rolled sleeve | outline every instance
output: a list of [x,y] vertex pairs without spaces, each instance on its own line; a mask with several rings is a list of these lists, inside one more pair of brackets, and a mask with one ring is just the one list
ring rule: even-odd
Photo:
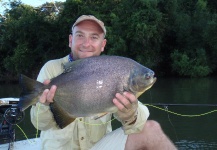
[[137,133],[141,132],[144,127],[145,124],[148,118],[150,113],[149,112],[148,108],[140,102],[137,103],[139,103],[138,108],[137,114],[137,118],[135,123],[131,125],[123,125],[124,133],[128,135],[133,133]]

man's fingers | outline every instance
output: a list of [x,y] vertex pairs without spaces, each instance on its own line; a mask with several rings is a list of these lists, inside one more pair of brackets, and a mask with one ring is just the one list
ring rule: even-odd
[[137,103],[138,101],[134,94],[128,92],[124,92],[123,95],[132,103]]
[[135,121],[136,117],[137,110],[138,106],[138,101],[135,95],[132,94],[134,93],[127,92],[122,93],[124,94],[116,93],[114,100],[113,98],[113,102],[118,109],[118,110],[117,114],[119,118],[122,122],[122,124],[131,123]]
[[116,97],[119,101],[119,102],[123,104],[123,106],[127,109],[131,109],[132,108],[131,103],[131,101],[126,97],[124,96],[126,95],[120,95],[122,94],[118,93],[115,95]]
[[45,89],[40,97],[39,101],[41,101],[39,102],[44,104],[47,100],[47,97],[49,90],[50,89]]
[[50,82],[50,80],[48,79],[46,80],[44,80],[43,84],[48,85]]
[[114,105],[115,104],[119,111],[124,112],[128,111],[127,110],[127,108],[125,108],[125,106],[116,98],[114,98],[113,101]]
[[49,89],[45,89],[39,99],[39,102],[44,104],[47,105],[48,105],[53,102],[53,99],[57,88],[54,84],[49,91]]
[[53,99],[57,88],[54,84],[52,87],[51,85],[51,88],[47,95],[47,102],[49,102],[49,103],[53,102]]

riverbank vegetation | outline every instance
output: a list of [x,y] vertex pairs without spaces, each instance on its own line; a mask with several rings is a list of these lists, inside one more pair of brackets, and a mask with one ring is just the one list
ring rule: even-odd
[[42,65],[48,60],[63,57],[69,53],[68,42],[68,36],[71,31],[71,26],[80,15],[85,14],[89,14],[94,15],[104,21],[107,29],[107,45],[104,54],[111,55],[119,55],[129,57],[150,68],[156,72],[156,76],[171,76],[194,77],[205,77],[217,74],[217,1],[213,0],[118,0],[66,0],[66,2],[46,3],[37,8],[24,4],[15,0],[9,3],[10,7],[1,15],[0,22],[0,80],[17,80],[20,73],[36,78]]

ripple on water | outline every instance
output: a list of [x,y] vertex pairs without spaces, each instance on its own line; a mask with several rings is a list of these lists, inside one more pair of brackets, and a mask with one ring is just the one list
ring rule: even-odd
[[175,142],[175,144],[178,148],[180,150],[184,150],[189,149],[187,150],[194,149],[201,150],[199,149],[206,150],[215,150],[215,149],[217,150],[217,142],[209,142],[201,140],[197,141],[181,140],[179,142]]

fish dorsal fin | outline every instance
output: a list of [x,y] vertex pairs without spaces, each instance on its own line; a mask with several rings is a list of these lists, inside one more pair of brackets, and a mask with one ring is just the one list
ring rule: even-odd
[[76,65],[79,60],[77,60],[75,61],[69,62],[65,64],[62,64],[62,66],[64,70],[63,74],[64,73],[71,72],[73,68],[74,65],[75,67],[75,63]]
[[50,108],[53,114],[54,118],[56,122],[59,127],[60,128],[62,129],[68,125],[76,119],[77,118],[72,118],[72,117],[68,115],[68,113],[61,108],[57,103],[54,102],[50,104]]
[[85,59],[81,59],[74,61],[66,63],[67,64],[62,64],[64,71],[63,73],[71,72],[73,69],[74,68],[78,65],[76,64],[80,64],[80,62],[81,62]]
[[64,70],[63,74],[64,73],[66,73],[71,71],[72,70],[72,66],[74,62],[69,62],[65,64],[62,64],[62,66]]

